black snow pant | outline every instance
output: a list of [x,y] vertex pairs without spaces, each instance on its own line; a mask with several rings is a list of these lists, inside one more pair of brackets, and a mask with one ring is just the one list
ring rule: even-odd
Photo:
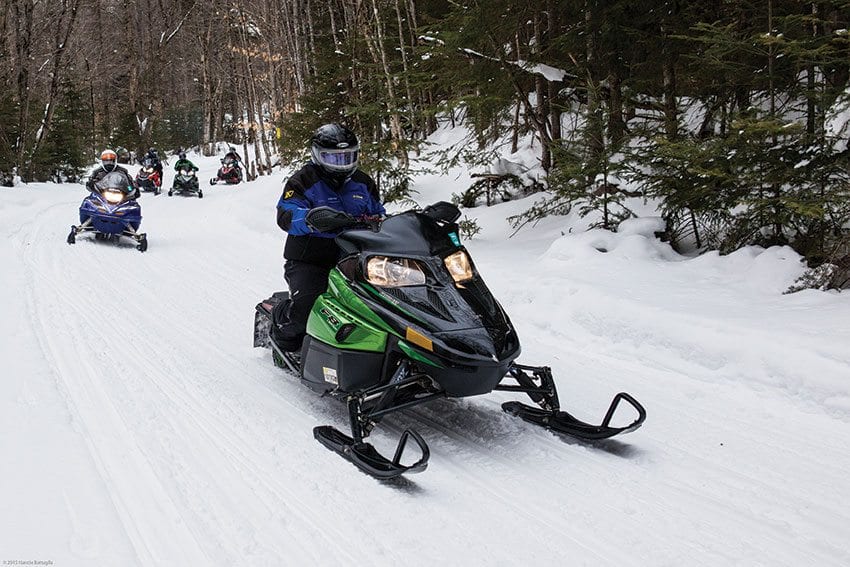
[[284,276],[289,288],[290,299],[275,306],[272,315],[273,322],[272,331],[272,338],[281,349],[287,351],[299,351],[306,333],[306,326],[310,311],[315,301],[327,288],[329,272],[331,268],[294,260],[286,260],[284,268]]

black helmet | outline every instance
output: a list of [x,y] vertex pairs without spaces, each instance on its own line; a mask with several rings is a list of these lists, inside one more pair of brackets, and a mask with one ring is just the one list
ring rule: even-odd
[[348,177],[354,172],[358,165],[359,147],[359,142],[355,134],[347,128],[338,124],[331,123],[319,127],[314,133],[311,139],[311,154],[313,162],[317,165],[330,177],[334,179],[343,179]]
[[186,158],[186,152],[182,151],[178,154],[179,159],[181,160],[185,160]]
[[157,156],[157,152],[156,148],[152,147],[147,151],[153,156]]

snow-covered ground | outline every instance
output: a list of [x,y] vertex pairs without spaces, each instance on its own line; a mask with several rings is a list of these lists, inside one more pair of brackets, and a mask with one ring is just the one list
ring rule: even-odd
[[[145,253],[81,236],[73,247],[64,242],[85,192],[80,185],[34,184],[0,191],[0,561],[52,561],[56,566],[503,565],[686,565],[845,566],[850,556],[850,295],[813,292],[781,294],[803,269],[798,256],[789,248],[746,249],[722,258],[715,253],[686,259],[642,232],[640,223],[619,233],[570,231],[574,218],[550,218],[513,236],[505,218],[528,207],[530,200],[465,211],[485,229],[467,244],[483,276],[517,325],[524,349],[520,362],[552,365],[564,408],[585,420],[598,421],[614,393],[628,390],[647,407],[648,421],[637,432],[593,446],[563,439],[500,412],[506,394],[444,401],[389,417],[371,436],[377,447],[390,452],[401,429],[412,425],[430,442],[432,457],[427,471],[396,484],[378,483],[317,443],[311,432],[315,425],[347,426],[344,407],[316,396],[271,364],[269,352],[251,347],[254,304],[283,285],[281,256],[284,237],[274,219],[283,173],[237,187],[206,187],[204,199],[145,195],[140,201],[151,248]],[[444,199],[468,186],[468,177],[427,175],[417,183],[420,203]],[[212,176],[218,161],[198,157],[202,180]]]

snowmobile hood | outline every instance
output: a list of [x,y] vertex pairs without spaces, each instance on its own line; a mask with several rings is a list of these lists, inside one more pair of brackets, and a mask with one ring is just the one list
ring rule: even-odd
[[[520,349],[517,335],[507,315],[486,286],[471,261],[473,276],[468,281],[456,282],[446,267],[444,258],[460,252],[469,255],[459,241],[456,223],[437,221],[423,214],[411,211],[387,218],[377,230],[349,230],[337,237],[337,242],[349,256],[340,262],[338,268],[354,290],[397,334],[404,337],[410,328],[419,329],[431,342],[435,353],[451,362],[502,361],[518,356]],[[377,256],[413,260],[425,274],[425,284],[399,287],[384,286],[370,280],[367,267],[369,260]]]

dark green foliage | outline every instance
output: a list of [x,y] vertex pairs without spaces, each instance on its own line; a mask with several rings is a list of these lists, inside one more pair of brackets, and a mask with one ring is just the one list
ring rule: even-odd
[[11,184],[11,174],[13,169],[16,165],[15,147],[18,136],[17,119],[18,109],[14,99],[11,95],[0,96],[0,186]]
[[[141,156],[151,144],[147,144],[145,140],[140,133],[137,117],[135,113],[129,109],[122,109],[118,116],[117,126],[101,144],[104,147],[108,147],[112,148],[122,146],[136,151],[137,155]],[[99,152],[102,148],[98,147],[95,152],[99,154]]]
[[452,201],[463,208],[472,208],[481,204],[490,205],[511,200],[516,196],[529,192],[518,176],[511,174],[492,175],[483,174],[476,177],[482,177],[474,182],[467,190],[460,194],[453,194]]
[[476,219],[471,219],[465,216],[464,218],[458,221],[458,228],[460,236],[465,239],[469,240],[475,237],[483,229],[478,224]]
[[155,122],[152,129],[152,145],[162,148],[174,149],[181,148],[188,148],[199,145],[202,139],[203,122],[202,110],[198,104],[168,108],[161,119]]
[[[362,165],[363,169],[371,174],[375,179],[380,189],[382,201],[386,203],[397,203],[404,206],[414,206],[415,202],[412,197],[417,191],[414,190],[412,180],[413,172],[407,169],[395,168],[389,163],[383,163],[384,167],[370,168],[368,162]],[[376,160],[372,160],[370,164],[374,165],[381,163]]]
[[730,251],[746,244],[792,244],[803,254],[814,258],[822,255],[830,235],[841,234],[843,225],[850,221],[846,209],[848,172],[826,138],[810,144],[800,123],[786,123],[754,113],[731,122],[728,136],[702,139],[691,137],[670,141],[658,136],[642,150],[633,154],[634,177],[646,188],[648,195],[661,199],[663,213],[670,221],[678,238],[692,237],[698,246]]
[[31,179],[40,181],[53,180],[58,182],[65,181],[77,181],[91,162],[88,150],[90,142],[83,136],[91,122],[90,113],[81,94],[74,85],[65,83],[61,88],[61,95],[52,121],[52,125],[37,153],[31,158],[30,169]]

